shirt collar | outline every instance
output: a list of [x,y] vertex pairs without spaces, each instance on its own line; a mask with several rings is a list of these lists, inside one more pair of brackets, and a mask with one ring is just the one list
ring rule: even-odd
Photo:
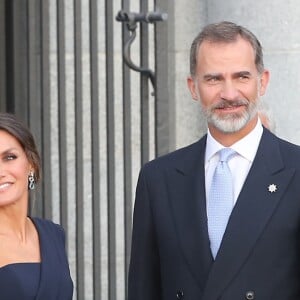
[[[234,150],[239,154],[251,162],[253,161],[257,151],[261,137],[263,132],[263,128],[259,117],[257,123],[255,127],[251,132],[241,139],[235,143],[230,147]],[[205,157],[205,164],[220,150],[225,147],[213,138],[208,128],[207,139]],[[250,148],[249,145],[253,145]]]

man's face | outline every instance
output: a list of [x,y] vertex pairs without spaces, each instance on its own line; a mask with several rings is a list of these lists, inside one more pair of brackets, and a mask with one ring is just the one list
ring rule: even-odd
[[196,72],[195,76],[188,78],[188,85],[193,98],[200,101],[203,110],[207,118],[209,129],[224,133],[232,133],[237,132],[248,126],[252,126],[250,121],[257,115],[257,105],[260,96],[264,94],[269,78],[269,74],[266,70],[261,74],[258,73],[255,63],[255,53],[250,43],[240,37],[235,42],[229,43],[212,43],[205,40],[200,46],[198,52]]

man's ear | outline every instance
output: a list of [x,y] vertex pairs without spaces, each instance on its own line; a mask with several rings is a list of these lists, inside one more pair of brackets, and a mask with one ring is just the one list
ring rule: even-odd
[[268,84],[270,76],[270,74],[268,70],[264,70],[261,76],[260,81],[260,92],[259,90],[260,96],[263,96],[265,94]]
[[191,95],[194,100],[198,101],[197,89],[196,88],[197,86],[195,81],[193,77],[191,76],[190,75],[187,79],[187,84],[190,91]]

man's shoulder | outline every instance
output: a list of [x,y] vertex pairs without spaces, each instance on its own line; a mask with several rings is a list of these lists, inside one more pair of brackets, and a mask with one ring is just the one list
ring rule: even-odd
[[156,158],[148,162],[144,165],[144,168],[161,167],[173,165],[184,162],[186,160],[190,160],[200,156],[202,150],[204,153],[206,140],[206,135],[199,140],[195,142],[184,147],[182,147],[171,152]]
[[290,142],[284,139],[278,138],[281,151],[281,152],[284,156],[284,153],[287,159],[294,157],[297,158],[300,163],[300,146],[296,144]]
[[279,144],[280,148],[284,151],[288,151],[292,153],[299,154],[300,154],[300,145],[298,145],[287,140],[281,137],[279,137],[270,132],[267,132],[268,135],[272,137],[270,138],[276,139]]
[[[267,145],[266,143],[267,148],[270,148],[271,154],[274,149],[272,149],[273,147],[277,148],[276,143],[278,146],[278,150],[279,148],[280,155],[284,162],[289,164],[289,163],[295,167],[299,167],[300,165],[300,146],[287,140],[277,136],[269,132],[267,132]],[[268,142],[271,140],[271,143]]]

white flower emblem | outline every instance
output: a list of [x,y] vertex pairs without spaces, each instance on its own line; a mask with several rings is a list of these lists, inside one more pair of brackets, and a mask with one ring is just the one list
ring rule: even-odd
[[277,186],[274,184],[270,184],[268,187],[268,191],[272,193],[277,191]]

